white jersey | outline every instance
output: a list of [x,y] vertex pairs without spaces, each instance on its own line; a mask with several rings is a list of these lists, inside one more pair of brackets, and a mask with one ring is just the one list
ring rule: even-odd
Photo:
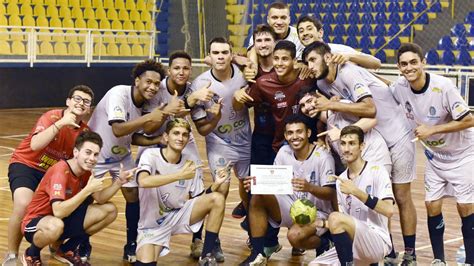
[[[190,196],[193,197],[202,193],[204,187],[202,177],[197,170],[195,177],[187,180],[184,179],[158,187],[152,188],[139,188],[140,216],[139,225],[139,229],[153,228],[160,224],[167,215],[174,210],[182,208]],[[164,157],[161,148],[151,148],[144,151],[140,159],[136,176],[138,176],[140,172],[144,171],[152,175],[166,175],[180,172],[187,160],[193,160],[197,166],[197,156],[183,151],[180,161],[176,164],[169,163]]]
[[[292,26],[289,26],[287,36],[281,40],[285,40],[290,41],[295,44],[296,48],[296,59],[300,60],[305,46],[300,42],[296,28]],[[249,40],[248,49],[250,49],[253,47],[254,43],[253,37],[253,33],[252,32]]]
[[116,122],[125,122],[134,120],[145,114],[150,113],[158,104],[155,97],[150,101],[144,103],[143,106],[137,106],[134,102],[132,96],[133,91],[132,86],[119,85],[110,89],[100,101],[94,110],[88,124],[91,130],[99,134],[102,138],[103,142],[103,146],[100,152],[98,163],[112,163],[120,161],[125,157],[131,154],[130,148],[132,140],[133,133],[119,138],[114,135],[112,129],[112,124]]
[[[371,129],[364,134],[364,141],[365,145],[361,156],[364,160],[372,162],[376,164],[383,165],[390,165],[392,164],[389,150],[385,141],[379,132],[375,130]],[[359,118],[353,115],[347,113],[339,112],[334,112],[329,110],[327,113],[327,124],[332,125],[340,129],[353,124],[357,122]],[[342,158],[342,153],[340,149],[340,140],[336,141],[331,141],[330,144],[332,149]],[[346,100],[341,100],[341,102],[350,103],[350,101]]]
[[327,43],[331,50],[331,53],[361,53],[349,46],[341,44],[331,43]]
[[[455,120],[460,120],[470,113],[469,107],[460,95],[455,85],[447,78],[439,75],[426,73],[426,83],[424,88],[420,91],[413,91],[408,81],[403,77],[399,78],[394,84],[391,89],[397,101],[404,107],[406,116],[410,122],[412,129],[414,129],[420,124],[424,124],[430,126],[445,124]],[[474,161],[474,128],[472,127],[457,132],[436,134],[431,136],[422,143],[425,148],[425,154],[430,162],[437,168],[446,170],[453,169],[461,165]]]
[[[299,178],[304,178],[313,185],[322,187],[327,186],[335,186],[335,181],[334,181],[327,177],[335,174],[335,166],[334,159],[329,152],[318,147],[314,146],[308,157],[303,162],[296,159],[294,152],[289,145],[283,145],[277,153],[274,163],[276,165],[293,165],[293,176]],[[305,198],[313,202],[318,210],[330,214],[333,210],[330,200],[322,200],[316,197],[312,194],[308,192],[294,192],[295,196],[300,199]]]
[[319,80],[317,83],[319,89],[329,96],[340,96],[341,98],[350,100],[353,102],[359,102],[368,97],[372,97],[376,106],[377,112],[376,111],[377,124],[375,128],[382,134],[389,148],[396,144],[401,138],[410,132],[408,121],[401,116],[395,115],[402,111],[401,106],[396,102],[386,84],[381,81],[365,69],[354,64],[344,64],[338,68],[335,81],[330,84],[325,80]]
[[[170,92],[167,85],[169,77],[167,77],[161,81],[157,94],[155,97],[157,102],[161,104],[166,104],[170,102],[173,96]],[[166,124],[175,116],[168,116],[166,120],[158,130],[151,134],[153,136],[159,136],[164,133],[166,129]],[[184,101],[187,96],[191,93],[190,83],[187,83],[186,87],[182,95],[178,95],[177,98]],[[145,149],[153,147],[159,147],[156,145],[151,146],[139,146],[137,153],[137,161]],[[194,137],[192,132],[190,132],[190,137],[187,145],[194,146],[193,149],[198,150],[195,142]],[[187,116],[185,118],[190,122]]]
[[191,110],[191,116],[194,121],[206,119],[208,115],[206,110],[216,103],[221,96],[223,99],[221,113],[221,118],[212,132],[205,137],[207,148],[211,149],[215,146],[230,146],[240,148],[250,153],[251,133],[250,121],[247,108],[237,111],[233,110],[232,105],[233,93],[247,84],[240,70],[234,65],[232,65],[232,75],[231,79],[222,82],[214,77],[211,70],[204,72],[194,80],[191,86],[191,91],[195,91],[206,85],[211,81],[210,90],[216,93],[210,101],[198,104]]
[[[388,227],[388,218],[385,216],[369,208],[355,196],[342,193],[340,189],[340,181],[336,182],[337,195],[339,206],[339,211],[349,215],[367,224],[371,228],[379,233],[387,244],[391,243]],[[388,173],[382,165],[377,165],[367,161],[359,176],[353,179],[355,186],[373,197],[377,197],[379,200],[390,199],[394,200],[392,189],[392,185]],[[348,179],[348,168],[339,176],[343,179]]]

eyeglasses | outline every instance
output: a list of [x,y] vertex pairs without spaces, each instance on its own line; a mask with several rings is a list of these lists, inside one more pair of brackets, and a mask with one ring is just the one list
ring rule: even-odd
[[82,96],[76,95],[74,95],[70,98],[73,99],[75,103],[80,103],[82,102],[84,106],[89,107],[91,106],[92,101],[88,99],[84,98],[80,97]]

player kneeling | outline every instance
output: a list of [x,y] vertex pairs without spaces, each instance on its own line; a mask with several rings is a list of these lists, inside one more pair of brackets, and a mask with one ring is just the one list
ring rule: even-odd
[[228,169],[224,168],[219,171],[214,183],[203,193],[203,183],[202,176],[197,174],[195,162],[198,158],[196,154],[189,153],[183,150],[188,142],[191,130],[189,123],[183,118],[175,118],[167,123],[163,138],[169,145],[164,148],[149,148],[141,155],[137,177],[137,181],[139,185],[140,209],[140,216],[137,243],[137,261],[134,266],[147,265],[156,265],[159,256],[163,256],[169,253],[169,244],[171,235],[196,232],[202,225],[204,218],[208,216],[204,246],[198,265],[217,265],[214,257],[211,255],[224,217],[225,199],[220,190],[220,186],[230,178]]
[[[329,246],[329,234],[326,229],[316,228],[315,224],[304,225],[294,224],[290,215],[290,207],[299,199],[308,199],[318,208],[317,216],[325,218],[333,211],[336,204],[336,192],[334,188],[335,180],[329,181],[329,176],[334,175],[334,158],[326,151],[309,142],[311,131],[305,122],[306,118],[299,115],[292,115],[287,118],[285,127],[284,136],[288,144],[281,147],[276,156],[274,165],[292,165],[294,173],[292,181],[294,193],[289,195],[252,195],[250,202],[249,215],[252,250],[250,256],[240,265],[265,265],[271,254],[267,254],[264,250],[265,233],[267,229],[267,220],[273,228],[284,227],[289,228],[288,238],[293,247],[308,249],[315,249],[319,255]],[[246,190],[250,190],[250,184],[255,177],[247,177],[244,182]]]
[[[98,232],[114,221],[117,215],[117,210],[114,204],[107,201],[121,188],[123,183],[127,183],[133,176],[134,169],[127,171],[121,171],[118,179],[112,184],[110,177],[96,179],[91,176],[91,172],[95,165],[102,145],[102,139],[98,134],[90,131],[80,132],[76,139],[73,153],[74,157],[66,161],[61,161],[48,169],[35,192],[22,223],[22,230],[27,240],[32,245],[26,250],[22,260],[23,265],[41,265],[40,254],[41,249],[48,245],[56,246],[61,244],[53,257],[70,265],[91,265],[87,262],[82,262],[78,252],[78,246],[86,238]],[[92,197],[98,203],[92,204]],[[68,238],[67,242],[61,243]]]
[[329,229],[336,248],[311,261],[310,265],[334,265],[339,261],[341,265],[368,265],[382,261],[392,248],[388,227],[388,220],[392,215],[394,210],[393,205],[394,200],[390,178],[383,165],[378,165],[363,160],[361,156],[364,145],[364,134],[361,128],[354,126],[347,126],[341,130],[340,139],[340,146],[343,158],[347,165],[347,170],[337,177],[336,188],[340,212],[334,212],[329,215],[328,221],[317,220],[318,226]]

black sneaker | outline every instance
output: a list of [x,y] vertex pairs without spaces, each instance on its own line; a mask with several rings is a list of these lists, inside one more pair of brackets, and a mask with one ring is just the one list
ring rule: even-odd
[[240,219],[246,216],[247,214],[247,213],[244,207],[243,202],[241,202],[233,209],[232,213],[232,217],[238,219]]
[[295,248],[293,247],[291,252],[292,256],[301,256],[305,254],[306,252],[306,250],[304,249]]
[[212,255],[215,259],[217,262],[221,263],[225,261],[225,259],[221,246],[219,239],[217,239],[214,247],[212,251]]
[[127,243],[124,247],[124,249],[123,260],[128,262],[131,263],[135,263],[136,261],[136,242],[131,242],[133,243]]
[[80,257],[82,262],[85,263],[88,261],[89,261],[91,255],[92,249],[91,245],[89,241],[84,241],[86,242],[81,243],[78,248],[78,253]]

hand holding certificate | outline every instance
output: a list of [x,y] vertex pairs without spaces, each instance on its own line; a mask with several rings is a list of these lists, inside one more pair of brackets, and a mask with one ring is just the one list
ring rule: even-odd
[[291,181],[293,177],[293,167],[289,165],[251,165],[251,176],[255,177],[251,183],[251,194],[293,194],[293,187]]

